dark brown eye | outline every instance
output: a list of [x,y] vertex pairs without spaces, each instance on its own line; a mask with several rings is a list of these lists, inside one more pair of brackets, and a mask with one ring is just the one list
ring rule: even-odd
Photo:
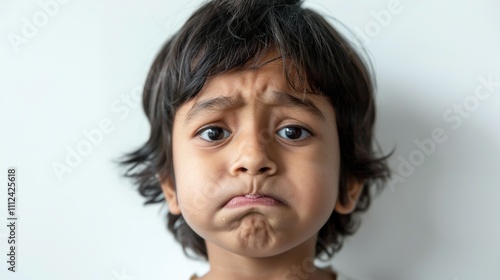
[[306,130],[300,127],[296,126],[290,126],[280,129],[277,133],[277,135],[283,138],[291,140],[301,140],[306,138],[310,136],[311,134]]
[[224,139],[230,136],[230,132],[222,128],[213,126],[214,127],[208,127],[202,130],[198,133],[199,137],[205,140],[210,142],[217,141]]

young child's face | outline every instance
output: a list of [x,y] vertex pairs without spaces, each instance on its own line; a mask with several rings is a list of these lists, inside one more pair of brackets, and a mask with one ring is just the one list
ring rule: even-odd
[[173,160],[176,186],[170,181],[162,184],[172,214],[182,214],[189,226],[206,241],[209,254],[216,250],[254,257],[274,256],[307,245],[307,250],[313,250],[318,231],[326,222],[336,207],[338,191],[340,156],[338,136],[334,111],[326,97],[312,94],[303,94],[290,89],[285,79],[281,60],[270,61],[275,56],[266,56],[260,68],[221,74],[209,79],[197,97],[179,107],[175,116],[173,131]]

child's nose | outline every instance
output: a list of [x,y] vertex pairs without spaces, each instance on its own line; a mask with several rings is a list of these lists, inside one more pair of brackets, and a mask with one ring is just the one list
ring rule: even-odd
[[273,141],[266,141],[261,138],[263,137],[251,136],[248,137],[242,136],[244,140],[237,145],[236,156],[235,162],[231,165],[231,169],[230,171],[233,176],[237,176],[241,174],[256,175],[266,175],[270,176],[275,174],[279,168],[276,163],[269,154],[272,145],[269,144]]

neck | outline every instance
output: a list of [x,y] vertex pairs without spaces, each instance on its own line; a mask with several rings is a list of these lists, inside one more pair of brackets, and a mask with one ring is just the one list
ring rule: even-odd
[[259,279],[275,280],[290,279],[332,280],[332,275],[314,266],[314,258],[316,238],[312,238],[290,250],[280,254],[267,257],[250,257],[230,252],[211,243],[207,242],[207,250],[210,267],[210,271],[205,276],[199,279],[207,280],[218,279],[256,280]]

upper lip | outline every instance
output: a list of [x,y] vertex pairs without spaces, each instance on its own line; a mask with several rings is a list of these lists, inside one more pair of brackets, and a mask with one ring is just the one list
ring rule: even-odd
[[273,199],[283,204],[285,204],[282,199],[278,197],[273,194],[270,194],[266,192],[258,191],[260,192],[255,192],[239,193],[234,195],[230,195],[229,198],[224,201],[223,206],[227,205],[227,203],[233,199],[233,198],[247,195],[253,195],[259,197],[268,197]]

